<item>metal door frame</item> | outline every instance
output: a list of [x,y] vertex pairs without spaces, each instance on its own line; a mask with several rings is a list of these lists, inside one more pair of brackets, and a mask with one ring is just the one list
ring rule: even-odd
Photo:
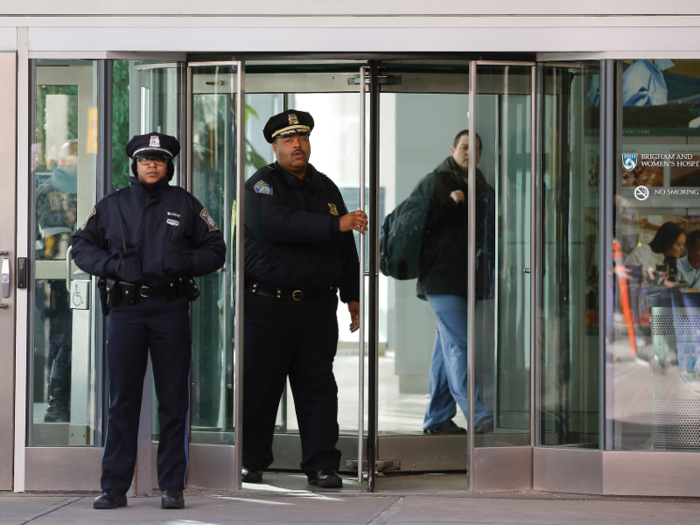
[[9,124],[16,120],[17,96],[17,53],[5,53],[0,56],[0,121],[7,124],[0,128],[0,184],[6,197],[0,212],[0,223],[8,226],[0,230],[0,260],[0,266],[6,260],[9,265],[9,296],[5,297],[0,292],[0,333],[6,334],[0,341],[0,362],[5,364],[0,371],[0,421],[7,423],[0,426],[0,464],[5,466],[0,472],[0,490],[12,490],[13,486],[14,427],[13,420],[15,394],[15,344],[17,321],[16,264],[17,248],[15,223],[16,219],[16,170],[17,138],[15,126]]

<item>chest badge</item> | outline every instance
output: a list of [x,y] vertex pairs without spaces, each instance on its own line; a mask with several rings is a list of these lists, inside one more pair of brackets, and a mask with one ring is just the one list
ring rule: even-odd
[[328,203],[330,209],[330,213],[335,216],[337,216],[339,215],[338,210],[336,205],[332,203]]

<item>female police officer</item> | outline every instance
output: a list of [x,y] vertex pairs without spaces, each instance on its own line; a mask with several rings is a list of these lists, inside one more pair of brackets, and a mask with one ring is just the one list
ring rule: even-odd
[[156,133],[133,137],[126,147],[126,152],[133,160],[129,187],[111,193],[95,206],[83,225],[73,236],[73,258],[82,270],[100,277],[106,296],[103,306],[110,311],[107,327],[107,356],[110,387],[110,403],[108,429],[103,455],[101,486],[104,492],[94,502],[95,509],[111,509],[128,504],[125,496],[134,474],[137,446],[137,434],[144,376],[150,349],[156,392],[159,403],[160,438],[158,452],[158,478],[162,494],[161,508],[183,508],[188,456],[189,379],[191,356],[189,304],[198,294],[192,278],[214,272],[224,265],[226,248],[220,230],[198,200],[182,188],[168,185],[174,173],[173,159],[181,148],[176,138]]

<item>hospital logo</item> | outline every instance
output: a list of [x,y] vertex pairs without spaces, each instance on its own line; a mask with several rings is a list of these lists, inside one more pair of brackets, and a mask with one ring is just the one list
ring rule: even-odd
[[645,186],[639,186],[635,188],[634,193],[635,198],[640,201],[644,201],[645,200],[649,197],[650,193],[649,189]]
[[628,171],[633,171],[637,164],[638,154],[634,153],[622,153],[622,161],[624,168]]

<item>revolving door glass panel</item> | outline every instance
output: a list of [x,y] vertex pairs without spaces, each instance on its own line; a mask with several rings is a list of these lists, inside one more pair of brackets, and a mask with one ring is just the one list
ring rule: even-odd
[[235,184],[237,171],[236,128],[236,92],[237,72],[234,66],[192,67],[192,106],[191,193],[198,198],[222,233],[228,248],[226,262],[221,270],[196,279],[201,292],[199,299],[192,305],[193,351],[191,390],[191,443],[211,443],[234,444],[234,322],[234,296],[235,242],[237,231],[235,222],[236,204]]
[[598,448],[600,424],[599,305],[600,209],[600,63],[593,62],[580,64],[542,67],[543,94],[542,221],[540,234],[542,241],[542,260],[540,314],[542,325],[541,380],[540,384],[539,445]]
[[476,286],[474,291],[476,300],[475,333],[475,377],[478,390],[474,413],[475,445],[484,447],[530,445],[530,380],[531,376],[530,335],[531,192],[532,166],[532,67],[513,65],[477,65],[476,122],[477,141],[475,154],[476,166]]
[[[306,71],[306,63],[286,64],[282,62],[274,64],[274,72],[264,72],[271,64],[253,62],[246,65],[246,104],[248,117],[246,123],[247,159],[246,176],[250,177],[259,169],[277,160],[272,147],[264,138],[263,128],[269,117],[288,109],[310,112],[314,120],[314,129],[309,138],[311,148],[310,163],[337,185],[347,209],[352,210],[359,208],[359,167],[360,115],[359,86],[353,84],[359,68],[352,64],[336,65],[314,65],[315,72]],[[337,308],[338,330],[338,343],[333,362],[333,371],[338,389],[338,421],[340,436],[338,447],[342,452],[341,469],[345,470],[357,457],[358,405],[358,335],[349,330],[350,318],[347,305],[339,301]],[[300,422],[289,380],[283,390],[277,413],[273,446],[274,462],[270,468],[298,469],[300,458]],[[260,372],[246,368],[246,374],[259,374]],[[269,319],[274,326],[275,320]]]

